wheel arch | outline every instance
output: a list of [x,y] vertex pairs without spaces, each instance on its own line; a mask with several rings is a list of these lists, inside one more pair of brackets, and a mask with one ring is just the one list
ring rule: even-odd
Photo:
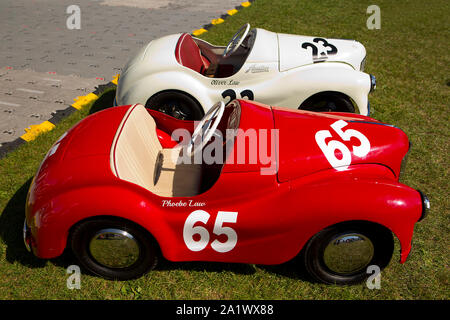
[[146,100],[144,105],[147,107],[147,104],[151,99],[156,97],[161,94],[166,93],[176,93],[181,95],[185,95],[192,99],[197,104],[203,115],[205,114],[205,110],[204,108],[197,98],[188,92],[178,89],[166,89],[155,93],[152,95]]
[[328,62],[326,63],[318,63],[311,65],[300,67],[284,72],[283,81],[285,88],[297,98],[295,102],[292,98],[285,98],[286,104],[293,105],[292,107],[298,108],[305,100],[316,94],[323,92],[332,91],[341,93],[351,98],[354,102],[355,107],[359,108],[359,114],[368,115],[368,96],[370,89],[370,75],[360,71],[354,70],[351,66],[338,62]]
[[[59,256],[69,245],[70,233],[76,225],[87,220],[108,217],[120,220],[126,220],[145,229],[150,236],[154,238],[163,255],[170,242],[174,241],[173,234],[163,218],[163,211],[158,204],[158,199],[146,190],[130,183],[124,185],[92,186],[80,189],[74,189],[63,192],[52,198],[47,208],[41,208],[38,219],[46,223],[40,222],[40,226],[36,230],[35,236],[38,244],[37,256],[41,258],[53,258]],[[56,210],[50,208],[62,208]]]
[[307,245],[312,239],[315,235],[324,230],[328,228],[337,227],[353,226],[358,227],[373,227],[388,232],[399,241],[400,240],[394,231],[390,228],[384,224],[371,220],[346,220],[343,221],[332,223],[324,226],[312,234],[306,241],[302,247],[299,251],[297,255],[301,255]]
[[[155,244],[161,254],[161,248],[157,240],[151,232],[140,224],[133,220],[119,215],[99,214],[101,215],[93,215],[82,219],[78,221],[70,227],[68,231],[66,243],[69,243],[71,239],[73,231],[80,225],[84,223],[89,221],[93,221],[103,219],[108,219],[119,222],[126,222],[131,224],[143,231],[148,235],[151,241]],[[66,247],[67,249],[67,244]]]
[[339,96],[343,98],[348,100],[353,106],[355,108],[355,112],[361,113],[358,105],[353,98],[349,95],[343,92],[331,90],[325,90],[323,91],[319,91],[310,95],[310,96],[302,101],[298,109],[302,109],[302,107],[306,105],[310,102],[314,100],[316,98],[322,96]]
[[175,70],[153,73],[140,78],[134,79],[122,84],[124,88],[120,88],[120,103],[125,105],[139,103],[144,104],[152,97],[162,92],[169,91],[176,91],[185,94],[187,94],[195,100],[203,110],[205,113],[212,104],[211,93],[205,85],[203,79],[199,79],[200,75],[198,76],[189,74],[193,70],[179,70],[177,67]]

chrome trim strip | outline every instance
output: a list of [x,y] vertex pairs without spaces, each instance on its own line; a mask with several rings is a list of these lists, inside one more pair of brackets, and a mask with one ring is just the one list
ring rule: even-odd
[[26,222],[26,219],[25,219],[23,227],[23,238],[25,246],[28,252],[32,252],[31,246],[30,245],[28,241],[29,241],[31,235],[30,232],[31,232]]
[[401,130],[401,129],[393,125],[388,124],[379,122],[363,120],[346,120],[346,122],[357,123],[361,123],[372,124],[386,126],[396,128]]
[[419,193],[421,197],[422,207],[422,213],[420,219],[417,221],[419,222],[423,220],[428,214],[430,210],[431,206],[431,204],[428,198],[422,191],[418,190],[417,190]]
[[371,87],[370,90],[369,94],[370,93],[376,90],[376,78],[375,76],[370,74],[370,83]]

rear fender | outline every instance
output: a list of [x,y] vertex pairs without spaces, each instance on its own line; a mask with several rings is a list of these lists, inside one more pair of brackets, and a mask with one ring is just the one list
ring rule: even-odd
[[174,236],[167,224],[158,198],[143,188],[127,182],[120,181],[114,186],[95,186],[67,191],[52,198],[44,208],[38,209],[36,216],[32,223],[32,231],[34,240],[37,245],[35,253],[39,258],[53,258],[59,256],[69,244],[67,242],[72,227],[83,220],[95,217],[106,216],[112,216],[122,218],[134,222],[147,230],[156,240],[162,249],[169,247],[165,243],[170,243]]
[[174,90],[189,94],[191,96],[202,106],[205,112],[216,102],[209,98],[215,94],[213,92],[209,92],[199,77],[203,77],[202,76],[189,69],[182,66],[178,66],[173,69],[183,69],[164,72],[154,73],[143,78],[137,79],[133,83],[128,90],[124,91],[120,101],[123,105],[129,102],[145,104],[149,98],[160,92],[170,90]]

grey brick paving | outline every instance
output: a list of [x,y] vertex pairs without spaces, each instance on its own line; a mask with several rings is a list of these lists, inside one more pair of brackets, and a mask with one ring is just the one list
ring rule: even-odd
[[104,81],[88,78],[84,78],[74,75],[68,75],[41,73],[29,70],[21,70],[9,69],[0,71],[0,143],[11,141],[25,133],[23,129],[33,124],[38,124],[51,118],[52,114],[59,110],[67,108],[67,106],[72,104],[75,97],[85,95],[92,92],[93,88]]
[[[0,143],[11,141],[23,134],[24,128],[50,118],[50,114],[57,109],[64,109],[73,102],[74,97],[92,92],[96,85],[110,81],[115,74],[120,73],[122,67],[131,55],[150,40],[169,34],[180,32],[191,32],[238,5],[244,0],[201,0],[195,1],[163,0],[0,0]],[[69,30],[66,26],[67,15],[66,8],[70,5],[78,5],[81,10],[81,30]],[[52,77],[60,81],[44,80]]]

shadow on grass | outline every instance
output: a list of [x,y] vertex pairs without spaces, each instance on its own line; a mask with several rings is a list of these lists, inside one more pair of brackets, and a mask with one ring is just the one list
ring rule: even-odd
[[[40,259],[36,257],[31,253],[26,250],[23,240],[22,230],[25,217],[25,204],[28,191],[32,178],[30,178],[18,189],[12,198],[8,202],[0,216],[0,236],[6,245],[6,260],[11,263],[18,262],[25,266],[33,268],[43,268],[46,264],[46,260]],[[50,260],[56,265],[66,267],[70,264],[68,258],[69,254],[64,253],[60,258]]]
[[307,272],[302,261],[302,255],[300,254],[291,260],[282,264],[278,265],[258,265],[259,268],[263,269],[268,272],[276,274],[281,276],[312,283],[316,283],[316,281],[311,278]]
[[231,272],[243,275],[251,275],[257,272],[256,266],[257,267],[266,271],[272,273],[285,277],[298,280],[315,283],[315,281],[310,278],[301,261],[301,256],[298,256],[293,259],[285,263],[278,265],[258,265],[239,263],[202,262],[171,262],[161,257],[155,271],[164,271],[179,270],[205,272]]
[[108,89],[103,93],[101,95],[98,99],[94,102],[89,111],[89,115],[97,112],[108,108],[113,107],[114,97],[115,99],[116,90],[112,88],[113,89]]
[[238,274],[245,275],[249,275],[254,274],[256,270],[253,265],[248,264],[232,263],[206,262],[194,261],[196,262],[172,262],[165,259],[161,257],[159,262],[154,271],[162,271],[181,270],[186,271],[209,272],[232,272]]

